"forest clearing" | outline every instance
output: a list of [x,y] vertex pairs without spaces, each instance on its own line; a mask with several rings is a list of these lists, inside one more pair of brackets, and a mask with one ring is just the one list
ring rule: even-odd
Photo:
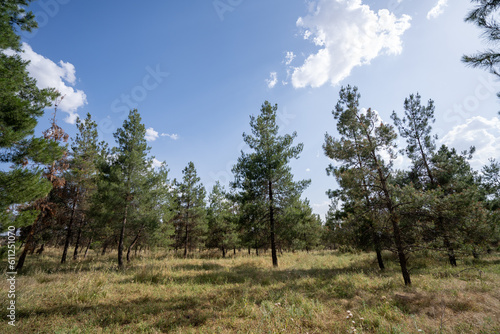
[[[17,327],[3,326],[2,333],[475,333],[498,333],[500,329],[500,256],[496,253],[479,259],[459,258],[459,267],[451,268],[446,259],[415,254],[410,268],[414,279],[412,287],[405,287],[402,283],[396,258],[389,253],[383,253],[387,268],[384,273],[378,269],[374,253],[345,254],[329,251],[284,253],[280,258],[280,268],[271,268],[269,253],[258,256],[242,251],[225,258],[216,258],[214,253],[204,252],[187,259],[175,257],[173,252],[148,252],[140,254],[124,269],[118,270],[114,254],[99,256],[91,250],[88,259],[59,265],[60,250],[49,249],[40,256],[33,256],[22,275],[17,277]],[[1,317],[6,319],[6,306],[3,298]],[[0,286],[5,290],[6,283],[3,279]]]
[[99,6],[83,1],[53,0],[0,0],[0,268],[6,278],[0,280],[0,334],[65,333],[355,333],[500,334],[500,20],[500,0],[447,1],[303,0],[247,1],[100,1]]

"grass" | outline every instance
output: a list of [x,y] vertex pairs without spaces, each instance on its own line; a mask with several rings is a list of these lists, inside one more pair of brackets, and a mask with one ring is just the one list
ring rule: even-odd
[[212,257],[208,254],[188,259],[177,258],[170,253],[149,253],[133,260],[124,270],[117,270],[115,254],[59,265],[60,250],[49,249],[41,256],[28,258],[25,270],[16,280],[17,308],[16,328],[7,325],[7,281],[1,282],[0,333],[320,333],[500,333],[500,255],[494,254],[479,260],[463,259],[458,268],[450,268],[442,258],[414,257],[412,274],[413,287],[404,287],[396,260],[389,254],[384,254],[388,269],[384,272],[378,271],[374,254],[341,254],[333,252],[287,253],[279,258],[280,268],[272,269],[270,255],[248,256],[243,252],[226,259]]

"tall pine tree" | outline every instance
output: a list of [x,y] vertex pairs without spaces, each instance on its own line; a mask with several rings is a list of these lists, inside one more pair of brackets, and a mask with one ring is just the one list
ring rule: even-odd
[[28,62],[22,60],[20,56],[12,51],[21,52],[20,38],[17,34],[18,30],[31,31],[37,27],[33,12],[26,12],[25,7],[32,1],[28,0],[6,0],[1,2],[0,11],[0,162],[10,164],[12,168],[8,171],[0,171],[0,221],[5,229],[5,222],[11,221],[13,212],[19,212],[16,218],[16,226],[30,225],[38,213],[31,211],[22,211],[14,210],[13,206],[19,204],[30,203],[47,195],[52,188],[50,181],[43,177],[43,169],[38,165],[47,165],[62,157],[63,149],[58,147],[58,143],[41,137],[33,137],[34,130],[40,117],[44,114],[44,109],[52,104],[58,94],[54,89],[38,89],[35,80],[29,76],[27,69]]
[[123,268],[123,257],[126,228],[134,211],[138,209],[142,199],[147,194],[148,188],[148,172],[151,168],[152,164],[152,158],[148,157],[150,148],[148,146],[145,137],[146,131],[145,127],[141,122],[141,118],[138,111],[135,109],[130,111],[128,117],[124,122],[122,127],[118,129],[114,134],[117,144],[112,150],[112,160],[108,169],[108,173],[105,177],[106,181],[103,186],[108,189],[103,191],[111,194],[108,198],[113,202],[108,204],[115,210],[115,216],[119,218],[118,251],[118,266]]
[[178,241],[181,242],[184,249],[184,257],[188,257],[188,252],[202,244],[205,240],[207,229],[205,201],[206,191],[197,174],[195,166],[193,162],[189,162],[182,172],[183,176],[182,182],[176,184],[177,204],[177,209],[176,230],[178,237]]
[[250,153],[242,153],[233,169],[235,180],[231,185],[236,189],[240,190],[239,197],[245,205],[249,203],[262,203],[260,207],[264,208],[269,231],[269,239],[271,247],[272,263],[274,267],[278,267],[276,231],[277,215],[282,214],[284,207],[290,202],[289,198],[299,197],[303,190],[309,185],[310,181],[302,181],[294,182],[289,163],[291,159],[298,158],[303,148],[303,144],[292,146],[296,133],[282,136],[278,134],[279,128],[276,123],[277,104],[273,106],[266,100],[262,106],[260,116],[250,116],[250,125],[252,129],[252,135],[243,134],[244,142],[254,151]]

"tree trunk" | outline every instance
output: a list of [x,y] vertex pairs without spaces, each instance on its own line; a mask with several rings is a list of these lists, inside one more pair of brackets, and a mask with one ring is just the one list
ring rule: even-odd
[[75,246],[73,256],[73,260],[77,260],[78,256],[78,251],[81,238],[82,232],[82,222],[79,227],[78,233],[77,235],[77,239],[75,243]]
[[38,244],[37,242],[34,242],[30,248],[29,253],[30,251],[30,255],[33,255]]
[[379,247],[376,247],[376,253],[378,264],[381,271],[385,270],[385,266],[384,265],[382,256],[381,251]]
[[[369,223],[369,225],[371,232],[375,248],[378,263],[380,271],[381,270],[385,270],[385,267],[381,253],[381,247],[380,238],[376,231],[372,220],[370,218]],[[366,197],[366,200],[368,204],[370,203],[369,199],[370,198]]]
[[222,255],[224,259],[226,256],[226,252],[224,247],[222,247]]
[[73,202],[71,214],[66,237],[65,243],[61,260],[61,264],[65,263],[70,242],[72,230],[73,223],[74,219],[74,215],[76,210],[76,204],[78,195],[78,191],[77,189],[74,199],[73,197]]
[[[386,177],[385,177],[378,161],[377,155],[375,151],[372,151],[372,156],[376,166],[380,184],[384,195],[387,209],[389,213],[393,228],[393,235],[398,255],[401,270],[405,285],[410,287],[411,281],[409,272],[407,268],[407,260],[401,236],[401,232],[399,226],[399,218],[395,210],[391,196],[387,186]],[[371,138],[368,133],[367,137],[371,145],[372,143]]]
[[103,257],[106,253],[106,252],[109,242],[107,239],[104,243],[101,254]]
[[[404,282],[406,286],[411,286],[411,281],[409,272],[407,268],[407,261],[403,246],[402,240],[401,239],[401,235],[399,227],[399,221],[394,215],[391,219],[393,227],[394,238],[397,250],[401,271],[403,276]],[[395,213],[391,213],[391,217],[392,215]],[[391,211],[394,209],[390,210]]]
[[456,259],[453,247],[450,241],[446,232],[446,229],[443,217],[438,217],[438,227],[439,231],[443,238],[443,242],[444,246],[448,253],[448,257],[450,265],[455,267],[456,265],[457,267]]
[[276,249],[275,234],[275,230],[274,211],[273,194],[272,181],[269,181],[269,197],[270,203],[269,207],[270,213],[270,222],[271,236],[270,234],[271,239],[271,243],[272,259],[273,267],[278,267],[278,262]]
[[444,239],[444,244],[448,251],[448,256],[449,262],[451,266],[456,267],[457,265],[454,249],[451,244],[449,240],[445,234]]
[[141,229],[140,227],[139,231],[134,239],[128,248],[126,258],[127,258],[127,262],[130,262],[130,253],[133,246],[135,245],[139,238],[142,232],[143,227],[141,225]]
[[186,214],[185,232],[185,241],[184,258],[186,258],[187,257],[188,249],[189,225],[189,211],[188,213],[189,208],[189,204],[188,202]]
[[120,237],[118,247],[118,266],[119,268],[123,268],[123,249],[124,237],[125,227],[127,219],[128,209],[128,201],[125,207],[125,210],[123,219],[120,233]]
[[87,245],[84,255],[84,258],[86,258],[87,254],[88,251],[92,241],[92,238],[90,238]]
[[33,224],[28,235],[26,239],[26,242],[22,253],[17,262],[15,269],[16,271],[20,271],[23,267],[29,248],[30,249],[33,239],[36,227],[38,220],[36,220]]
[[41,246],[36,252],[37,255],[41,255],[44,250],[44,244],[41,245]]

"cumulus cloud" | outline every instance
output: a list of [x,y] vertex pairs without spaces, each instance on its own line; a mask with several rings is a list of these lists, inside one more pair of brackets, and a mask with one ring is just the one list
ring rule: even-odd
[[146,130],[145,139],[148,141],[155,141],[159,136],[157,131],[156,131],[151,127],[147,129]]
[[162,133],[161,136],[164,137],[168,137],[172,139],[173,140],[177,140],[179,139],[179,135],[178,134],[174,134]]
[[154,168],[158,168],[162,166],[163,164],[164,163],[155,158],[153,158],[153,160],[152,167]]
[[411,17],[407,15],[398,18],[386,8],[377,12],[372,11],[368,5],[364,5],[361,0],[318,0],[310,4],[309,14],[297,20],[296,25],[303,30],[303,38],[311,41],[320,48],[317,53],[311,54],[306,58],[302,66],[294,68],[292,76],[292,83],[295,88],[310,86],[319,87],[328,82],[335,85],[348,76],[354,67],[369,64],[371,60],[382,54],[389,54],[396,55],[402,53],[402,35],[410,26]]
[[31,76],[36,79],[38,88],[56,88],[64,98],[57,108],[60,110],[69,114],[64,121],[74,125],[79,114],[76,113],[77,109],[87,104],[86,94],[82,91],[74,88],[76,81],[76,75],[75,66],[68,62],[60,61],[57,64],[51,60],[33,51],[29,44],[23,42],[22,49],[24,52],[20,53],[21,59],[30,61],[27,69]]
[[271,72],[270,74],[270,78],[265,80],[268,86],[268,88],[274,88],[278,81],[277,78],[277,72]]
[[459,152],[466,150],[475,145],[476,151],[471,162],[472,167],[478,170],[488,163],[488,158],[498,158],[500,155],[500,120],[497,116],[489,120],[481,116],[476,116],[467,120],[464,124],[456,126],[439,141],[451,148],[455,148]]
[[438,1],[434,7],[428,12],[427,17],[428,20],[434,19],[441,15],[444,11],[445,7],[447,7],[448,4],[448,0],[438,0]]

